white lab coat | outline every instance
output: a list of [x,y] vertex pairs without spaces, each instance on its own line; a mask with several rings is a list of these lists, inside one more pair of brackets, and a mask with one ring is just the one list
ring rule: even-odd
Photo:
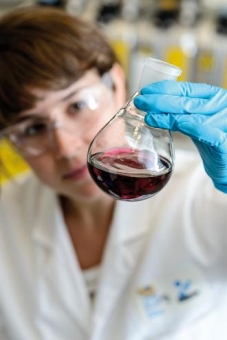
[[212,182],[206,175],[197,157],[190,155],[177,155],[176,159],[178,164],[170,181],[164,190],[149,200],[136,203],[118,202],[103,260],[95,305],[92,312],[84,280],[55,196],[52,191],[41,185],[37,179],[30,177],[22,178],[13,184],[6,185],[1,195],[0,216],[0,340],[190,340],[227,340],[227,328],[227,196],[214,189]]

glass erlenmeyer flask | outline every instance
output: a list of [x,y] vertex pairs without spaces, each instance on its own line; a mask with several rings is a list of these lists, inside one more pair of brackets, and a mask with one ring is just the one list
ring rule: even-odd
[[[117,199],[128,201],[137,201],[146,199],[157,193],[166,185],[170,178],[173,169],[174,161],[174,154],[173,143],[171,133],[167,130],[152,128],[146,125],[144,121],[144,117],[145,113],[134,107],[133,100],[138,93],[137,91],[133,96],[114,116],[100,131],[93,140],[90,145],[87,158],[89,171],[96,184],[104,191],[108,194]],[[181,73],[181,69],[175,66],[159,60],[151,58],[146,58],[140,82],[139,89],[150,83],[168,79],[176,79]]]

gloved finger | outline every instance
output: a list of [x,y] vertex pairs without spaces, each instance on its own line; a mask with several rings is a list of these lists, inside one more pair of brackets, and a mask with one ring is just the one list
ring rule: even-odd
[[156,115],[150,114],[145,115],[145,123],[153,127],[167,129],[173,131],[177,131],[182,133],[188,136],[194,140],[197,140],[211,146],[219,147],[222,153],[227,153],[227,134],[219,128],[211,126],[207,124],[204,116],[200,116],[192,115],[189,116],[185,115],[157,114]]
[[134,103],[136,107],[140,110],[147,112],[162,113],[160,112],[175,114],[194,114],[196,113],[209,115],[214,113],[214,108],[216,113],[220,109],[211,105],[210,104],[210,99],[201,99],[199,98],[193,99],[185,97],[178,97],[170,95],[163,95],[157,94],[155,95],[139,95],[134,99]]
[[[211,127],[220,129],[221,130],[226,133],[227,133],[227,109],[225,109],[213,115],[208,117],[206,116],[199,116],[204,118],[203,124],[208,125]],[[195,122],[196,123],[197,118],[195,114],[194,116]]]
[[193,114],[195,115],[185,115],[183,114],[179,115],[167,113],[154,113],[147,113],[145,116],[145,121],[147,125],[158,128],[167,129],[173,131],[178,131],[179,129],[178,125],[182,122],[187,122],[191,124],[194,123],[197,125],[200,125],[205,124],[208,119],[207,116],[199,115]]
[[170,115],[170,119],[174,120],[175,124],[179,125],[180,122],[188,122],[191,124],[201,125],[206,126],[206,130],[209,127],[216,128],[222,131],[223,132],[227,133],[227,110],[225,109],[224,109],[215,114],[208,116],[195,114],[187,115]]
[[216,95],[220,90],[224,90],[218,87],[203,83],[182,82],[178,82],[173,80],[166,80],[158,82],[152,83],[147,86],[142,88],[140,92],[142,94],[167,94],[176,96],[180,96],[192,98],[199,98],[208,99]]
[[214,128],[210,126],[183,121],[178,124],[178,131],[190,137],[194,140],[216,148],[216,150],[217,148],[219,153],[227,154],[227,134],[219,129],[218,128]]
[[[175,115],[167,113],[165,114],[159,114],[147,113],[145,117],[145,123],[150,126],[157,128],[167,129],[173,131],[178,131],[178,125],[180,120],[182,119],[186,120],[185,119],[185,115]],[[190,117],[191,116],[186,116],[186,117]]]
[[139,95],[134,98],[134,103],[137,108],[143,111],[148,112],[152,112],[152,111],[157,113],[164,112],[180,114],[196,114],[211,115],[220,111],[227,108],[227,91],[221,89],[215,96],[208,99],[198,98],[192,98],[180,96],[165,94],[155,94],[153,95],[149,94]]

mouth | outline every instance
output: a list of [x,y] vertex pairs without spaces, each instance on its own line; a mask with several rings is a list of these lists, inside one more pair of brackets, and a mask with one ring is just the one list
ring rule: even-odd
[[63,175],[62,178],[64,180],[78,180],[82,179],[86,177],[88,173],[88,169],[86,164],[69,172]]

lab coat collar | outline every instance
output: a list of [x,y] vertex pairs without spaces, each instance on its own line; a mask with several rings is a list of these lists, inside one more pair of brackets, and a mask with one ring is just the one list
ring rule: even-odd
[[[132,241],[145,234],[146,234],[149,224],[149,214],[146,213],[150,206],[150,200],[139,202],[125,202],[117,201],[113,218],[112,225],[116,230],[116,241],[120,244],[126,243]],[[40,197],[37,205],[38,209],[35,214],[36,218],[34,219],[32,236],[34,241],[38,244],[49,249],[53,246],[53,238],[54,236],[56,223],[63,220],[63,218],[58,199],[54,192],[48,188],[44,188],[44,193]]]
[[104,256],[99,287],[97,294],[93,320],[92,321],[92,340],[99,340],[100,335],[109,319],[114,308],[119,301],[120,296],[127,284],[133,280],[133,274],[136,268],[143,246],[142,246],[146,240],[146,236],[150,228],[150,220],[149,216],[150,202],[148,201],[134,203],[122,202],[118,202],[115,211],[107,247]]
[[36,205],[37,208],[35,212],[35,216],[32,231],[32,237],[35,243],[47,249],[52,249],[53,245],[54,236],[56,231],[56,226],[62,218],[62,214],[60,208],[58,199],[54,192],[48,188],[42,187],[43,190],[41,195],[37,194],[37,199],[38,201]]
[[[86,335],[89,331],[88,326],[91,314],[89,298],[83,278],[69,235],[64,227],[64,219],[60,208],[60,204],[56,195],[51,190],[43,187],[36,213],[37,217],[34,222],[32,236],[37,249],[36,256],[37,288],[36,286],[38,300],[37,303],[37,312],[39,315],[39,323],[40,331],[45,333],[45,324],[50,323],[49,316],[52,313],[50,309],[60,304],[62,309],[58,311],[59,315],[64,312],[69,315],[68,319],[69,325],[66,330],[70,333],[70,325],[76,322]],[[57,322],[58,318],[53,315],[51,322]],[[62,266],[65,262],[61,261],[66,261],[66,266]],[[78,308],[78,306],[83,306],[83,308]]]
[[[132,203],[117,201],[107,246],[104,255],[92,321],[91,330],[93,335],[92,339],[98,339],[121,293],[133,272],[139,256],[141,248],[141,241],[143,243],[149,229],[149,215],[147,211],[150,207],[150,203],[148,199],[147,201]],[[56,226],[63,222],[63,218],[56,195],[48,188],[44,188],[44,193],[41,195],[39,204],[37,204],[37,217],[34,222],[33,231],[33,241],[44,250],[49,250],[49,256],[51,256],[51,249],[54,245]],[[87,332],[88,322],[91,318],[88,299],[86,299],[86,288],[83,284],[82,277],[78,264],[77,263],[75,271],[76,283],[78,293],[83,297],[83,308],[79,310],[76,306],[73,309],[74,316],[86,333]],[[47,269],[43,270],[41,269],[39,274],[44,282]],[[38,267],[46,266],[42,260]],[[39,258],[46,258],[41,256],[39,251]],[[107,296],[112,297],[107,299]]]

